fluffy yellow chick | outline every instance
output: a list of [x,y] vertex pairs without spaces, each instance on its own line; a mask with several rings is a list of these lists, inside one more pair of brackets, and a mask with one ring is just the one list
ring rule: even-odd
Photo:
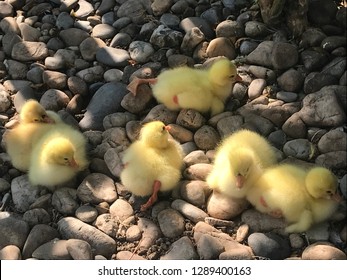
[[20,117],[20,123],[24,124],[25,123],[52,123],[61,122],[60,118],[55,112],[51,111],[46,111],[39,102],[33,99],[29,99],[23,106],[20,112],[19,119]]
[[24,172],[28,171],[30,164],[30,157],[34,144],[41,138],[43,134],[49,130],[52,124],[44,123],[29,123],[19,124],[13,128],[5,131],[4,137],[5,149],[11,160],[12,166],[19,170]]
[[19,115],[19,123],[10,129],[7,129],[4,135],[4,141],[6,150],[11,160],[13,166],[19,170],[24,171],[28,170],[30,163],[30,157],[33,145],[45,132],[51,128],[51,126],[57,123],[62,123],[62,121],[58,114],[52,111],[46,111],[38,101],[31,99],[24,104]]
[[88,166],[88,162],[86,154],[86,144],[87,142],[83,134],[79,131],[66,124],[57,124],[44,133],[44,134],[34,145],[30,159],[29,176],[29,180],[32,185],[42,185],[53,191],[55,187],[68,181],[74,177],[79,171],[83,170]]
[[185,66],[172,69],[163,72],[155,79],[135,79],[128,85],[128,90],[136,95],[137,86],[142,83],[148,83],[152,84],[152,89],[154,97],[161,103],[171,110],[188,109],[194,109],[203,113],[210,111],[212,116],[222,112],[224,109],[224,104],[231,92],[234,82],[242,80],[238,74],[235,65],[229,60],[225,58],[217,59],[208,69],[196,69]]
[[144,211],[153,205],[157,199],[157,195],[159,191],[168,191],[174,188],[177,184],[181,176],[181,169],[183,162],[183,153],[179,144],[171,138],[168,131],[170,128],[160,121],[153,121],[144,125],[141,130],[139,139],[132,143],[125,152],[122,159],[124,167],[120,175],[121,183],[131,192],[137,196],[146,196],[151,195],[147,202],[141,206],[141,211]]
[[305,181],[306,188],[309,195],[309,200],[311,208],[313,215],[314,222],[318,223],[328,219],[337,209],[338,205],[341,200],[341,198],[337,190],[338,182],[336,176],[329,170],[325,168],[321,167],[315,167],[310,170],[307,175]]
[[207,182],[210,188],[230,197],[239,198],[245,198],[246,194],[248,190],[260,176],[265,168],[274,164],[277,162],[276,154],[274,149],[268,141],[264,137],[257,133],[246,129],[242,129],[235,132],[223,140],[217,148],[212,170],[206,179]]
[[338,202],[332,200],[333,195],[336,195],[337,185],[337,181],[335,177],[329,170],[319,167],[315,167],[308,171],[294,165],[286,164],[282,164],[268,168],[259,179],[251,190],[247,194],[247,199],[258,211],[272,215],[276,217],[284,217],[289,224],[284,231],[289,233],[296,232],[303,232],[309,229],[314,223],[318,223],[328,218],[337,208]]

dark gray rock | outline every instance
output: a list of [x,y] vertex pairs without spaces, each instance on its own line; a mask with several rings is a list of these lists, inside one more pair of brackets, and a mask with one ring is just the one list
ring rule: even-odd
[[248,244],[252,249],[255,255],[273,260],[282,260],[290,256],[291,251],[290,246],[288,240],[273,233],[252,233],[248,238]]
[[94,95],[86,109],[83,119],[78,123],[83,131],[90,130],[103,130],[103,119],[109,114],[117,112],[120,108],[121,99],[122,100],[126,93],[126,86],[121,83],[107,83],[98,89]]

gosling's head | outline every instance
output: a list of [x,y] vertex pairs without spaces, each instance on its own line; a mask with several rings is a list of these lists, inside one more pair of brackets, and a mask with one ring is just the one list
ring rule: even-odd
[[248,178],[251,172],[254,165],[254,158],[253,154],[250,150],[241,148],[233,152],[229,157],[229,159],[231,170],[231,174],[235,175],[236,181],[236,187],[240,189],[243,187],[244,183]]
[[315,167],[308,171],[305,181],[307,190],[311,196],[317,199],[328,199],[339,200],[340,198],[337,192],[337,188],[338,182],[336,177],[331,171],[326,168],[322,167]]
[[140,140],[145,142],[150,146],[157,148],[166,148],[168,144],[168,140],[170,127],[165,125],[163,122],[159,121],[151,121],[153,122],[145,123],[140,132]]
[[45,146],[43,151],[43,155],[47,163],[52,164],[64,166],[68,166],[69,167],[78,169],[78,164],[75,159],[75,149],[73,144],[68,140],[64,138],[57,138],[48,142]]
[[211,81],[218,86],[224,87],[234,83],[238,81],[242,81],[241,77],[237,74],[237,69],[235,65],[228,59],[226,58],[222,58],[213,63],[210,69],[210,77]]
[[26,102],[23,106],[20,113],[20,121],[23,123],[54,123],[54,120],[50,117],[48,115],[46,111],[39,102],[33,99],[31,99]]

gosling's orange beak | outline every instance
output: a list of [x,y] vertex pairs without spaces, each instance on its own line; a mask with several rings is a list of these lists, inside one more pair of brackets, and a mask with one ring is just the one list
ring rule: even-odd
[[241,82],[242,80],[241,76],[240,76],[237,74],[235,78],[236,83],[237,82]]
[[167,125],[166,127],[165,125],[165,130],[170,131],[171,130],[171,126]]
[[239,174],[236,176],[236,187],[240,189],[242,188],[245,180],[244,176],[243,176]]
[[46,116],[43,118],[43,122],[46,123],[55,123],[55,121],[48,116]]
[[75,159],[71,159],[69,162],[69,164],[72,168],[76,168],[76,170],[79,166],[77,162],[76,163]]
[[339,203],[340,201],[341,203],[342,199],[341,195],[337,192],[330,197],[330,198],[335,201]]

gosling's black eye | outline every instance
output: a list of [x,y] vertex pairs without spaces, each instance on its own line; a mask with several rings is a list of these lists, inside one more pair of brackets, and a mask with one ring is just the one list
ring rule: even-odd
[[329,190],[325,192],[328,194],[333,194],[332,191]]
[[165,131],[166,130],[166,126],[163,126],[162,129],[162,131]]
[[69,159],[66,157],[64,157],[64,161],[68,161]]
[[34,122],[39,122],[39,119],[34,119]]

